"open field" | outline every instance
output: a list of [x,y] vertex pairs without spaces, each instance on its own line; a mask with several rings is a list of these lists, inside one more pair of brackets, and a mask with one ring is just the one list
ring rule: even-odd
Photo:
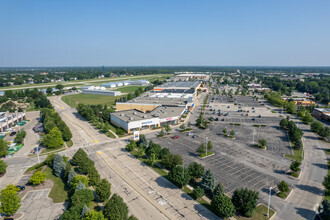
[[112,90],[115,91],[121,91],[123,93],[130,93],[134,92],[139,88],[141,87],[144,88],[144,86],[122,86],[124,87],[119,87],[115,89]]
[[136,80],[143,79],[151,81],[157,80],[158,79],[163,80],[167,78],[168,77],[172,76],[172,74],[156,74],[154,75],[150,75],[132,76],[126,77],[106,78],[94,79],[80,80],[70,81],[58,82],[46,83],[36,84],[22,85],[18,85],[6,87],[0,87],[1,92],[2,91],[7,90],[17,90],[31,88],[37,88],[42,89],[40,88],[54,87],[58,84],[61,84],[65,86],[63,87],[81,86],[88,85],[99,85],[103,83],[110,82],[120,81],[125,80]]
[[114,105],[116,99],[122,96],[105,96],[101,95],[85,94],[73,94],[75,95],[71,95],[63,96],[62,99],[65,103],[74,108],[76,108],[77,107],[79,103],[86,104],[95,105],[99,104],[104,105],[106,104],[109,107],[113,105]]

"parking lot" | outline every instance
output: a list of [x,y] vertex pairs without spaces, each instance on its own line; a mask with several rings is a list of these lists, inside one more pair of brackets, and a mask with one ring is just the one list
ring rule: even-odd
[[[199,137],[193,138],[185,133],[174,131],[172,135],[164,138],[159,138],[154,135],[148,135],[154,142],[170,149],[172,153],[178,154],[182,155],[185,165],[195,161],[203,164],[207,169],[211,169],[215,175],[217,181],[223,184],[226,192],[230,194],[237,188],[246,187],[261,191],[275,185],[282,180],[293,183],[293,180],[289,179],[283,174],[288,171],[291,161],[282,155],[292,153],[287,135],[283,130],[279,129],[279,124],[280,118],[273,116],[271,112],[266,108],[262,106],[251,108],[259,103],[255,101],[253,102],[251,97],[241,97],[236,99],[246,103],[246,108],[250,108],[250,111],[255,110],[255,116],[241,116],[241,112],[237,112],[239,105],[234,105],[234,103],[230,103],[223,105],[219,99],[209,103],[213,107],[207,107],[205,112],[211,108],[216,110],[215,115],[212,110],[210,114],[205,114],[205,118],[213,117],[219,120],[210,122],[207,130],[199,129],[193,126],[192,132]],[[208,140],[212,141],[214,148],[212,151],[215,155],[203,159],[199,158],[196,151],[200,144]],[[260,138],[266,139],[267,143],[267,150],[263,150],[254,146]],[[225,128],[229,132],[233,129],[237,134],[234,139],[224,136],[221,131]],[[229,114],[226,116],[222,115],[218,116],[218,109]],[[198,109],[194,109],[195,116],[201,111]],[[171,137],[177,135],[180,137],[177,139],[172,139]],[[259,119],[259,114],[262,114]]]

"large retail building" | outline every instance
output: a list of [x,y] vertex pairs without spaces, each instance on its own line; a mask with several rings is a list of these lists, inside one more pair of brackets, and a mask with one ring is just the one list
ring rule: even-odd
[[155,88],[163,88],[160,90],[154,89],[153,91],[145,93],[138,97],[127,102],[116,102],[116,112],[110,114],[111,122],[117,126],[122,128],[129,133],[136,131],[161,127],[165,125],[175,125],[179,123],[182,116],[193,108],[195,99],[196,90],[201,87],[201,81],[192,82],[189,81],[185,82],[178,82],[165,84]]

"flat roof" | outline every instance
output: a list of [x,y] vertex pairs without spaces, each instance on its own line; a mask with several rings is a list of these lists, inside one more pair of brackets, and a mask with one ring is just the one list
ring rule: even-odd
[[160,98],[152,97],[152,96],[160,93],[156,93],[148,92],[147,93],[143,93],[142,95],[131,100],[127,101],[127,103],[136,103],[155,104],[159,104],[164,106],[173,105],[175,106],[180,105],[185,106],[187,101],[187,99],[183,98],[177,98],[159,97]]
[[330,109],[328,108],[315,108],[315,110],[322,112],[330,112]]
[[144,113],[140,111],[134,109],[132,110],[128,110],[120,111],[112,113],[110,114],[112,115],[127,123],[137,121],[149,119],[154,118],[158,118],[162,119],[163,118],[174,117],[178,116],[184,111],[184,107],[173,107],[159,106],[150,112]]
[[190,89],[191,88],[196,88],[199,84],[200,86],[201,81],[174,81],[176,82],[172,82],[166,83],[158,86],[156,86],[160,88],[175,87],[182,88],[186,88]]

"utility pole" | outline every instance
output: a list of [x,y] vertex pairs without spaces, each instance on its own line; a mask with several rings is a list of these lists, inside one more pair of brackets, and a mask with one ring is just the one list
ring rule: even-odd
[[254,127],[253,134],[253,140],[252,144],[254,145],[255,135],[255,129]]
[[40,163],[39,152],[39,147],[37,147],[37,151],[38,161],[38,165]]
[[206,137],[206,142],[205,146],[206,150],[206,157],[207,155],[207,149],[208,137]]
[[272,187],[270,187],[269,190],[269,195],[268,206],[267,213],[267,217],[269,217],[269,213],[270,203],[271,193]]

